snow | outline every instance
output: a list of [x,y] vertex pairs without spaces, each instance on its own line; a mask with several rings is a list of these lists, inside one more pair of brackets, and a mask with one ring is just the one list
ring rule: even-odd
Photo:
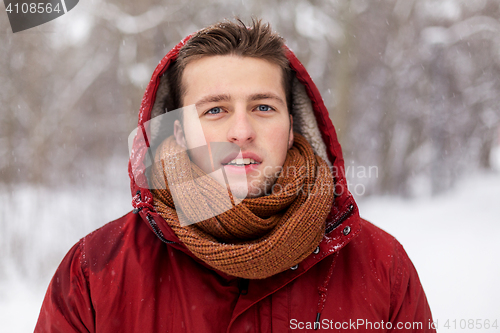
[[[443,327],[447,320],[459,322],[464,319],[488,319],[492,322],[497,318],[500,325],[500,303],[497,298],[500,293],[500,265],[496,256],[500,251],[500,226],[499,222],[500,210],[500,175],[495,173],[472,176],[464,180],[450,193],[438,197],[407,201],[402,199],[388,198],[369,199],[359,203],[361,215],[365,218],[392,234],[402,243],[418,272],[432,310],[434,321],[438,323],[439,331],[456,331]],[[473,332],[477,330],[468,328],[455,330],[462,332]],[[499,331],[489,328],[488,332]]]
[[[132,209],[126,159],[115,159],[110,167],[99,165],[102,169],[89,168],[85,178],[101,181],[91,186],[79,184],[66,189],[54,190],[40,187],[28,186],[12,188],[0,187],[0,333],[30,332],[34,329],[46,289],[55,270],[70,247],[82,237],[106,223],[123,215]],[[104,170],[94,174],[90,170]]]
[[[403,245],[418,271],[440,332],[471,332],[476,330],[459,328],[460,320],[479,319],[500,320],[499,284],[500,268],[496,256],[500,251],[500,226],[499,222],[500,174],[494,172],[465,177],[452,191],[440,196],[407,200],[391,197],[363,199],[359,203],[361,215],[395,236]],[[113,198],[121,203],[100,212],[100,225],[105,222],[103,218],[117,218],[129,210],[129,193],[117,188],[116,193],[107,191],[105,195],[80,189],[71,195],[66,192],[49,194],[52,201],[57,202],[65,198],[57,213],[63,222],[69,214],[82,214],[84,221],[75,233],[66,226],[65,237],[60,231],[52,230],[40,233],[45,239],[26,248],[33,260],[40,260],[47,256],[52,256],[59,243],[56,261],[50,269],[51,275],[72,243],[85,234],[98,226],[95,221],[97,215],[90,214],[88,208],[96,206],[96,200],[111,202]],[[0,273],[0,332],[25,332],[33,330],[50,277],[28,272],[21,273],[11,260],[1,267],[6,270]],[[50,200],[42,201],[36,207],[45,209],[49,212],[19,212],[22,218],[35,214],[40,217],[38,222],[50,228],[55,228],[52,211],[56,209]],[[447,319],[457,322],[457,329],[443,327]],[[22,195],[47,197],[48,193],[33,192]],[[4,198],[0,198],[0,206],[8,201]],[[499,329],[489,328],[486,332],[495,332]]]
[[458,2],[454,0],[440,0],[438,1],[434,0],[424,1],[424,7],[427,13],[426,14],[430,17],[434,17],[438,19],[458,20],[461,16],[461,8]]
[[39,285],[27,282],[17,277],[12,276],[6,281],[0,281],[0,332],[32,332],[35,326],[38,314],[39,313],[45,290],[44,290],[48,282],[43,285]]
[[150,74],[152,69],[147,66],[147,65],[143,63],[139,63],[131,66],[128,70],[128,75],[130,82],[139,87],[145,86],[148,82],[150,78],[151,74]]

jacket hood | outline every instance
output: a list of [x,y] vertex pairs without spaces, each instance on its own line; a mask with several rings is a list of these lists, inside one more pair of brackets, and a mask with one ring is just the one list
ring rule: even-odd
[[[317,155],[323,158],[331,168],[335,183],[335,199],[329,216],[326,221],[326,233],[321,245],[329,248],[328,252],[332,253],[337,251],[347,243],[360,229],[360,220],[356,204],[351,194],[348,190],[344,170],[344,161],[335,130],[321,96],[316,86],[304,67],[291,50],[285,46],[290,66],[295,75],[293,85],[292,104],[293,126],[295,131],[303,135],[309,142]],[[128,168],[131,184],[132,202],[135,213],[139,213],[156,235],[165,242],[170,243],[185,252],[193,256],[191,252],[182,244],[162,217],[155,210],[153,206],[153,197],[149,189],[146,174],[146,170],[151,164],[153,153],[150,146],[158,130],[150,119],[165,113],[163,103],[168,91],[166,82],[168,78],[164,73],[176,59],[180,49],[190,39],[191,34],[174,47],[158,64],[147,87],[142,100],[138,118],[138,127],[129,135],[130,158]]]

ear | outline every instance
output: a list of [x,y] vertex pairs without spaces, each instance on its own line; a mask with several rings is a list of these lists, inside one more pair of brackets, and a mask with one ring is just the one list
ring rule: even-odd
[[186,149],[187,149],[187,147],[185,137],[182,126],[180,122],[181,121],[177,119],[174,123],[174,136],[176,140],[177,144],[178,144]]
[[289,136],[288,149],[291,149],[293,145],[294,141],[293,128],[293,118],[291,114],[290,117],[290,131]]

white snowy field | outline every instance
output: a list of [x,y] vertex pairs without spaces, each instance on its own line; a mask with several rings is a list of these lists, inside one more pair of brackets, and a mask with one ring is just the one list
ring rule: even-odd
[[[500,324],[500,265],[497,257],[500,253],[500,174],[491,173],[466,177],[452,191],[438,197],[407,200],[392,197],[368,199],[359,201],[361,215],[395,236],[404,246],[418,271],[440,332],[489,332],[500,331],[498,328],[484,329],[485,322]],[[0,332],[29,332],[33,330],[50,276],[70,246],[82,236],[109,220],[121,216],[130,209],[130,196],[125,189],[117,189],[112,192],[102,188],[90,190],[81,189],[70,192],[53,193],[41,190],[25,190],[9,201],[0,197],[0,218],[9,220],[10,234],[19,235],[19,245],[10,245],[6,252],[10,257],[0,254],[0,270]],[[24,268],[14,267],[12,258],[25,261]],[[470,319],[482,324],[484,328],[470,328]],[[18,254],[13,250],[13,246],[25,252]],[[7,249],[0,237],[1,250]],[[36,266],[39,262],[45,265],[44,269]],[[79,220],[78,227],[70,227]],[[52,272],[48,274],[37,273],[43,271]],[[445,327],[447,320],[449,327]]]
[[[33,332],[45,292],[53,273],[66,253],[79,239],[102,225],[123,215],[132,209],[128,175],[127,174],[127,160],[116,159],[108,165],[92,165],[86,175],[81,175],[80,185],[75,185],[65,190],[54,190],[32,187],[0,188],[0,333]],[[83,185],[92,183],[95,185]]]
[[[395,198],[368,199],[359,203],[361,215],[397,238],[404,246],[418,272],[429,302],[439,332],[500,332],[500,262],[498,258],[500,252],[500,173],[471,176],[465,179],[449,193],[432,198],[407,201]],[[497,327],[484,328],[488,320],[490,325],[496,321]],[[480,329],[478,323],[482,324]]]

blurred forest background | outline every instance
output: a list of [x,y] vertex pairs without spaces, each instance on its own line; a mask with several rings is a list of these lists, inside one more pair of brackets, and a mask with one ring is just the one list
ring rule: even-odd
[[456,180],[479,170],[491,170],[491,155],[500,138],[500,0],[359,0],[153,1],[94,1],[83,1],[60,19],[13,35],[2,4],[0,16],[0,230],[0,280],[11,267],[34,279],[51,275],[62,256],[79,237],[131,209],[127,174],[127,136],[134,129],[143,92],[159,60],[186,35],[224,18],[232,19],[236,14],[248,23],[252,16],[271,23],[306,67],[322,94],[342,144],[347,168],[378,166],[378,175],[369,177],[347,173],[353,184],[363,184],[365,196],[387,194],[409,197],[438,194],[452,187]]

